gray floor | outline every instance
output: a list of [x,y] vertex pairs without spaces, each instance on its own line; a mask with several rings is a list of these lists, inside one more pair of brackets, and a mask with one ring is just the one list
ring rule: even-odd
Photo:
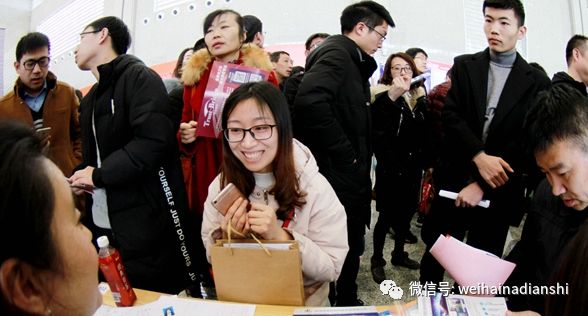
[[[373,252],[372,234],[372,230],[368,230],[365,237],[366,243],[366,249],[361,261],[360,269],[357,281],[358,285],[358,297],[365,302],[366,305],[393,305],[395,301],[387,295],[383,295],[379,288],[380,285],[373,281],[370,270],[370,258]],[[387,262],[385,269],[388,279],[395,281],[396,285],[404,290],[403,301],[411,301],[417,298],[410,295],[410,283],[418,281],[419,275],[419,270],[412,270],[402,267],[392,266],[390,262],[394,241],[389,234],[385,244],[384,257]],[[416,227],[416,215],[411,226],[411,230],[419,239],[416,244],[406,244],[405,249],[409,254],[410,258],[419,261],[424,252],[425,246],[420,237],[420,228]],[[520,237],[520,227],[515,228],[511,227],[505,248],[505,253],[508,253],[512,247]],[[377,220],[378,214],[375,210],[374,203],[372,203],[372,215],[371,228],[373,228]],[[451,279],[446,273],[445,279],[453,284]]]

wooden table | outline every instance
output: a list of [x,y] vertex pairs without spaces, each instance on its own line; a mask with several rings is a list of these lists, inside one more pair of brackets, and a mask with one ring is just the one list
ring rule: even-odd
[[[296,308],[301,308],[298,306],[292,306],[270,305],[256,304],[255,316],[291,316]],[[146,304],[158,300],[160,296],[165,295],[161,293],[139,289],[134,289],[137,297],[137,300],[134,305],[136,306]],[[115,306],[115,304],[109,289],[103,296],[103,305]],[[381,312],[385,310],[397,311],[399,306],[402,306],[402,303],[397,305],[383,306],[376,306],[377,310]],[[222,302],[224,303],[231,304],[230,302]],[[411,302],[410,306],[416,302]],[[192,299],[199,300],[196,298],[189,298]]]

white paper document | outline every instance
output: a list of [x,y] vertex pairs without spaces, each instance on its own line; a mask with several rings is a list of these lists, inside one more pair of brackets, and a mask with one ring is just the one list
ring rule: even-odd
[[203,300],[178,298],[177,296],[161,296],[158,300],[141,306],[125,307],[115,307],[102,305],[93,316],[153,316],[174,315],[178,316],[185,315],[199,315],[222,316],[230,315],[233,316],[254,316],[256,306],[251,304],[237,304]]
[[[450,191],[444,190],[440,190],[439,193],[440,196],[443,197],[455,200],[457,198],[458,194],[458,193]],[[478,206],[485,208],[488,208],[490,205],[490,200],[481,200],[478,204]]]

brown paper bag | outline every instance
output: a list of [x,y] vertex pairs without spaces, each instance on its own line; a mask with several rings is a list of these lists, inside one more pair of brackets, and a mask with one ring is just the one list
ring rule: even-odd
[[[222,247],[228,240],[219,240],[211,249],[211,261],[218,300],[247,303],[281,305],[304,306],[304,293],[300,254],[297,241],[280,242],[261,241],[265,244],[278,243],[290,243],[290,250],[279,250],[269,249],[271,257],[262,249],[243,249]],[[231,240],[231,243],[257,243],[253,240]]]

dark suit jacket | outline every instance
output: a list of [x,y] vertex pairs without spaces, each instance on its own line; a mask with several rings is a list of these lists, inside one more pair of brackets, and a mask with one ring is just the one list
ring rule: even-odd
[[[537,174],[534,159],[523,150],[522,126],[527,111],[539,91],[546,89],[551,85],[547,76],[532,67],[517,53],[516,59],[502,91],[494,117],[489,128],[486,144],[481,140],[486,111],[488,76],[490,57],[488,48],[480,53],[456,56],[452,70],[452,86],[448,93],[442,115],[445,137],[440,166],[437,171],[438,188],[458,192],[471,182],[477,181],[485,191],[484,198],[491,200],[491,207],[501,215],[508,214],[510,219],[517,220],[523,207],[524,175]],[[480,175],[472,159],[480,151],[503,158],[515,171],[506,185],[494,190],[487,185]]]

